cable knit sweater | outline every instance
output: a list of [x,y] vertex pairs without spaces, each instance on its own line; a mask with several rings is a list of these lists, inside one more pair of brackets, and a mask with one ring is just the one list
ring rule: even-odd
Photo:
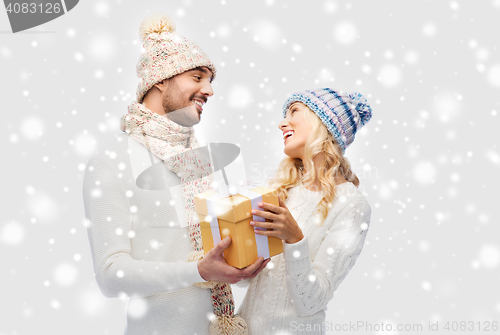
[[180,225],[182,221],[177,214],[182,214],[176,206],[180,205],[172,188],[166,190],[160,187],[163,180],[164,185],[172,185],[172,179],[180,180],[175,174],[165,168],[165,164],[154,164],[160,161],[143,146],[126,134],[121,134],[90,159],[85,174],[83,189],[86,216],[89,221],[88,232],[96,279],[100,289],[106,297],[131,297],[128,308],[126,335],[208,334],[210,316],[213,311],[210,289],[197,288],[191,284],[204,281],[197,271],[197,262],[186,262],[186,257],[192,249],[187,228]]
[[351,183],[347,182],[337,186],[336,196],[324,222],[318,219],[316,208],[322,197],[321,192],[312,192],[301,186],[291,189],[286,204],[302,230],[305,238],[294,244],[284,243],[284,253],[273,257],[267,267],[256,277],[249,281],[249,287],[240,310],[240,315],[247,321],[251,335],[275,334],[283,330],[296,334],[324,334],[322,327],[325,317],[325,310],[335,291],[351,269],[363,246],[370,218],[371,208],[362,193]]

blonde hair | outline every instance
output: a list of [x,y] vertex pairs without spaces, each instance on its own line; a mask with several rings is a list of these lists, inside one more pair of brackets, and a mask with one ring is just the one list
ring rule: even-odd
[[323,154],[325,158],[319,163],[318,170],[318,177],[324,196],[317,207],[322,218],[321,222],[325,219],[328,214],[328,210],[335,196],[336,190],[335,180],[339,173],[348,181],[353,183],[357,188],[359,185],[359,180],[351,169],[348,159],[344,156],[341,148],[315,113],[306,106],[304,113],[304,119],[312,128],[306,140],[305,144],[304,161],[298,158],[285,157],[281,162],[277,171],[270,182],[270,186],[276,189],[279,196],[284,201],[289,197],[288,190],[302,183],[306,187],[310,187],[316,178],[316,171],[313,160],[316,155]]

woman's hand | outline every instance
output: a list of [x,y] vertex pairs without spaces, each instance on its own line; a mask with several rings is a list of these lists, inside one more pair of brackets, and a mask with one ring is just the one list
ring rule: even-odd
[[261,222],[251,221],[250,225],[256,228],[264,228],[268,230],[264,230],[254,229],[256,234],[266,236],[274,236],[279,238],[290,244],[296,243],[304,238],[303,233],[288,209],[278,196],[279,203],[279,207],[268,203],[262,202],[257,205],[265,211],[257,210],[252,210],[251,214],[272,220],[274,222]]

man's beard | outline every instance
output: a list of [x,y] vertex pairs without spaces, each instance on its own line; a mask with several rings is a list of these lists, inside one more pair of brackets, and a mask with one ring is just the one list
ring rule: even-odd
[[189,98],[186,106],[182,106],[182,102],[175,102],[176,98],[180,95],[179,87],[171,82],[168,88],[169,94],[166,95],[162,101],[162,105],[165,112],[165,116],[172,121],[182,126],[189,127],[194,125],[200,122],[200,115],[197,108],[193,102],[194,94],[191,96]]

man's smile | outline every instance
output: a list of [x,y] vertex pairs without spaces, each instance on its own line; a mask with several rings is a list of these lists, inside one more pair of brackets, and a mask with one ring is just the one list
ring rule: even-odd
[[192,99],[193,103],[197,106],[200,112],[200,115],[203,110],[203,106],[205,103],[206,102],[198,99]]

